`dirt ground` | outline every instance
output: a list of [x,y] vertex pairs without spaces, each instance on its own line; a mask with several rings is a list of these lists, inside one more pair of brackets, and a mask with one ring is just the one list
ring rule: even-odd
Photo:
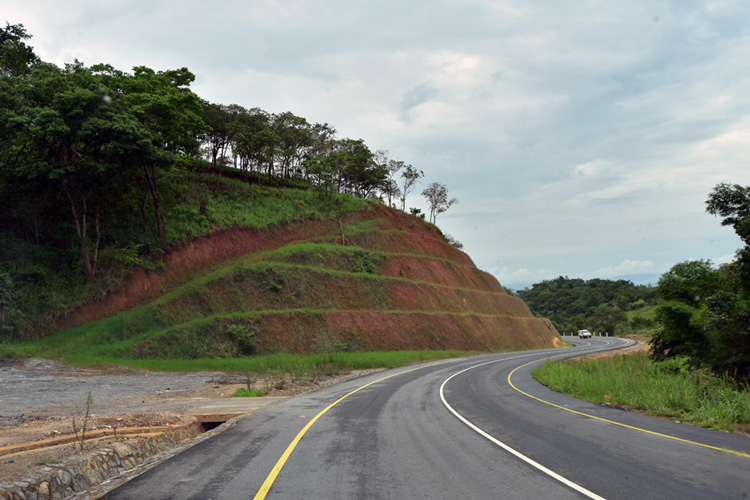
[[630,335],[626,337],[637,342],[635,345],[621,349],[610,351],[599,352],[580,356],[580,358],[597,358],[612,357],[627,354],[644,353],[646,354],[650,352],[650,347],[649,343],[650,337],[643,335]]
[[[16,453],[3,453],[1,448],[13,445],[37,442],[74,434],[73,420],[80,432],[86,412],[86,398],[91,394],[87,432],[90,436],[103,429],[118,431],[118,440],[134,439],[126,434],[130,428],[190,424],[194,418],[184,415],[185,411],[215,399],[229,397],[239,388],[246,388],[245,377],[219,372],[177,373],[140,372],[111,366],[101,370],[72,368],[55,361],[34,359],[18,362],[0,360],[0,483],[20,481],[47,464],[59,463],[69,458],[82,455],[107,446],[114,441],[113,437],[86,440],[82,449],[73,442]],[[292,396],[343,380],[363,375],[370,372],[354,372],[336,377],[323,377],[314,382],[285,380],[268,378],[255,380],[255,388],[270,389],[268,396]]]

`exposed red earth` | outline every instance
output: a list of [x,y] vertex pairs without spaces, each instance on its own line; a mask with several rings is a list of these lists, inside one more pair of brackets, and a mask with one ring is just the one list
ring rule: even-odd
[[[261,231],[237,228],[195,239],[166,253],[164,271],[136,270],[120,289],[76,309],[59,326],[70,327],[117,313],[156,298],[194,276],[251,253],[278,248],[291,243],[310,241],[352,245],[388,255],[377,267],[377,276],[395,278],[372,284],[355,276],[301,280],[297,285],[309,303],[295,304],[296,309],[304,307],[324,311],[319,313],[271,312],[260,315],[261,331],[257,339],[259,347],[268,351],[312,352],[321,330],[358,349],[435,349],[490,350],[561,345],[557,333],[548,321],[534,317],[521,299],[508,295],[494,277],[476,268],[469,256],[446,242],[436,227],[400,211],[372,203],[366,209],[343,218],[296,223]],[[270,304],[267,290],[249,285],[239,305],[236,297],[227,297],[219,284],[207,283],[218,313],[265,307],[271,309],[292,308],[284,302]],[[346,234],[343,228],[358,222],[369,222],[374,229]],[[176,297],[171,303],[175,309],[190,310],[189,297]]]

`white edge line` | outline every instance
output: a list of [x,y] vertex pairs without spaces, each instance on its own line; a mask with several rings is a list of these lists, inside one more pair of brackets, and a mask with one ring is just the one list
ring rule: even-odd
[[535,468],[567,486],[592,499],[599,500],[607,500],[602,497],[573,482],[551,470],[500,441],[472,423],[455,410],[446,400],[444,394],[444,389],[447,383],[453,378],[469,370],[489,364],[533,355],[533,354],[500,359],[482,363],[472,366],[453,374],[444,381],[440,387],[440,397],[445,407],[461,421],[470,428],[493,443],[525,462]]

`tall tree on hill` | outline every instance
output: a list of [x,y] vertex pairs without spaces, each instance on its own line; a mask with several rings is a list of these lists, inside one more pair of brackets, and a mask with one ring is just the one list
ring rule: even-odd
[[403,187],[401,191],[402,197],[401,199],[402,203],[402,211],[406,211],[406,199],[408,195],[415,187],[420,178],[424,177],[424,172],[415,168],[411,165],[406,165],[403,169],[401,176],[403,180]]
[[268,113],[258,108],[254,108],[249,110],[243,110],[238,117],[236,134],[233,137],[232,146],[236,164],[239,162],[239,168],[244,171],[246,181],[248,172],[252,170],[260,171],[264,156],[266,135],[265,131],[269,129],[271,117]]
[[26,31],[23,24],[10,25],[6,21],[6,28],[0,28],[0,77],[19,76],[26,75],[30,72],[33,65],[40,61],[33,51],[33,48],[25,44],[24,40],[32,38]]
[[448,190],[445,185],[437,182],[432,182],[421,194],[427,199],[430,210],[430,222],[435,223],[438,215],[448,210],[453,204],[457,203],[457,199],[455,197],[448,200]]
[[159,169],[169,169],[177,163],[177,157],[184,154],[197,154],[199,143],[198,139],[207,129],[202,117],[203,109],[198,97],[188,88],[195,78],[186,68],[158,72],[143,66],[134,68],[134,74],[124,79],[124,97],[130,109],[149,132],[151,148],[148,155],[140,159],[143,171],[147,179],[154,206],[154,211],[159,239],[164,237],[164,226],[161,212],[159,192]]
[[[228,149],[232,143],[235,135],[238,131],[238,122],[241,116],[246,112],[241,106],[235,105],[226,106],[201,100],[203,111],[202,117],[207,128],[202,138],[208,149],[211,162],[213,167],[221,174],[223,165]],[[218,165],[221,159],[222,164]]]
[[278,144],[278,155],[280,160],[281,170],[280,175],[285,178],[289,178],[300,173],[298,169],[304,159],[305,152],[312,144],[313,140],[310,125],[305,118],[297,116],[290,112],[286,112],[279,115],[274,116],[272,126],[279,139]]
[[405,162],[392,159],[389,152],[384,150],[378,150],[375,154],[375,159],[376,163],[383,166],[386,172],[386,178],[383,183],[382,190],[383,193],[386,198],[388,206],[393,206],[393,201],[401,196],[401,190],[398,184],[394,178],[398,172],[402,170],[405,166]]

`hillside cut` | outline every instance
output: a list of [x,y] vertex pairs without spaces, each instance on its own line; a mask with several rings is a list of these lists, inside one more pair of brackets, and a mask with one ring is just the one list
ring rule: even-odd
[[522,300],[508,294],[493,276],[476,268],[468,255],[448,243],[437,227],[411,215],[372,202],[363,210],[335,219],[297,223],[266,230],[235,229],[199,238],[165,255],[165,271],[138,272],[117,292],[73,313],[67,320],[67,327],[119,313],[116,324],[98,326],[93,342],[109,342],[116,354],[145,358],[155,357],[186,358],[247,355],[252,353],[287,352],[302,353],[357,350],[445,349],[480,351],[550,347],[562,345],[557,332],[548,320],[534,317]]

